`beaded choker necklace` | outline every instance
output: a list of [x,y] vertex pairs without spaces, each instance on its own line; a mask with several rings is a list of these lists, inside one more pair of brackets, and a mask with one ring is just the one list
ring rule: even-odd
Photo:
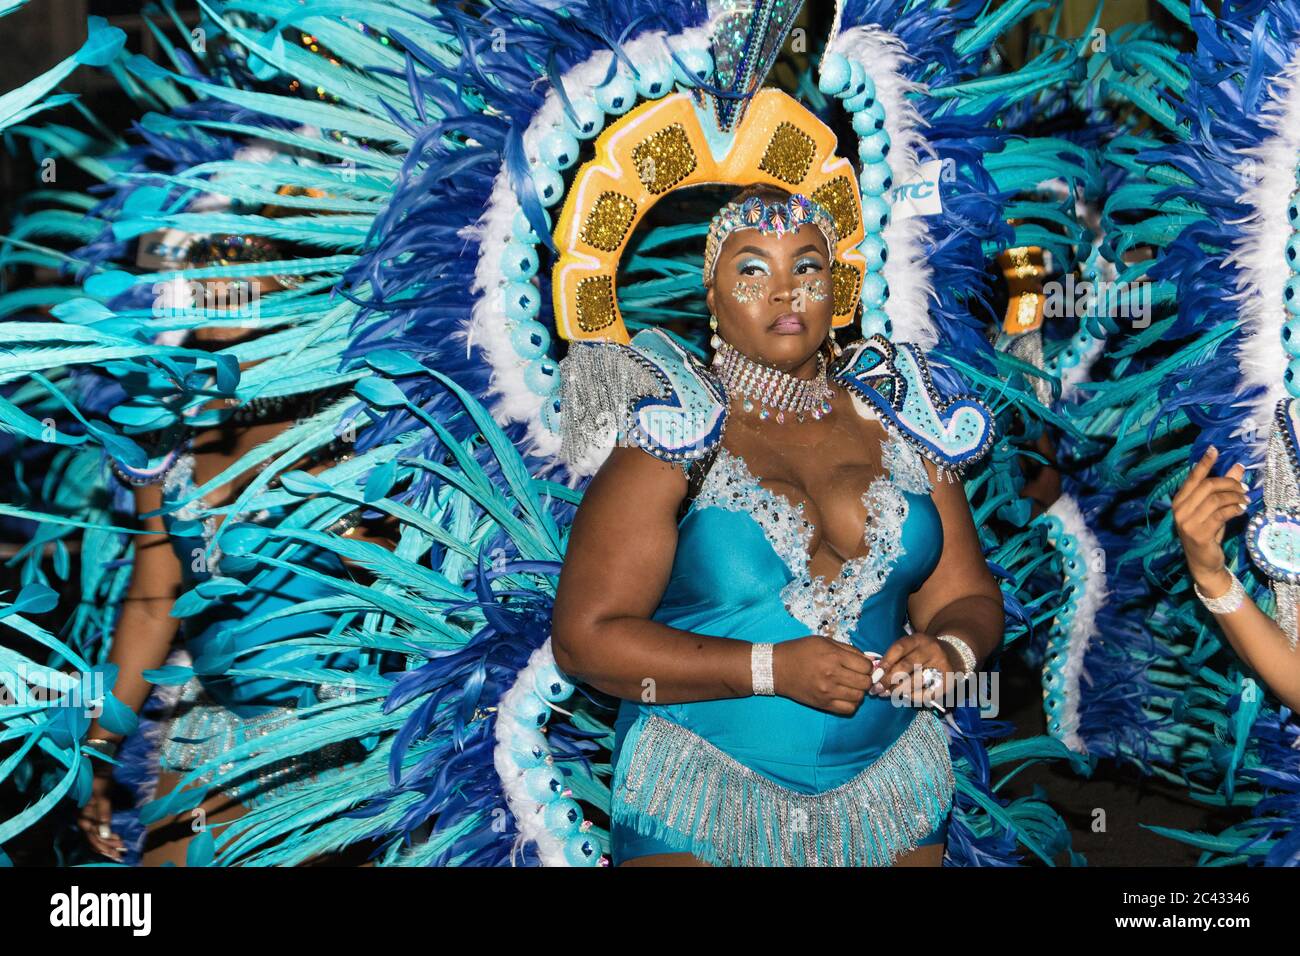
[[818,420],[831,411],[830,401],[834,393],[827,380],[827,367],[824,355],[818,351],[818,372],[810,379],[802,379],[750,359],[724,340],[716,350],[713,362],[715,371],[728,393],[743,396],[743,410],[753,412],[756,403],[760,406],[759,419],[767,420],[774,410],[777,423],[786,423],[785,412],[793,412],[798,422],[803,422],[806,413]]

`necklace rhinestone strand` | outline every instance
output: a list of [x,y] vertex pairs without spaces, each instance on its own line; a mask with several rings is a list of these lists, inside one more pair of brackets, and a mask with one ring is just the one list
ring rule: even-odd
[[718,346],[713,361],[714,369],[728,393],[743,396],[743,410],[753,412],[756,404],[760,407],[759,418],[765,420],[774,415],[777,423],[786,423],[786,412],[793,412],[798,422],[803,422],[806,414],[818,420],[831,411],[830,399],[835,395],[828,382],[825,356],[818,351],[818,371],[811,379],[802,379],[754,361],[724,341]]

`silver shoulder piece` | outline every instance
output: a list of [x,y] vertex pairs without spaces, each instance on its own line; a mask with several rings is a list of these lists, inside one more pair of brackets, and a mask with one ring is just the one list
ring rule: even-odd
[[572,472],[583,475],[595,473],[615,445],[640,447],[663,460],[684,464],[707,454],[721,439],[726,417],[725,394],[708,369],[660,329],[645,329],[635,335],[630,345],[607,342],[573,342],[560,364],[562,457]]

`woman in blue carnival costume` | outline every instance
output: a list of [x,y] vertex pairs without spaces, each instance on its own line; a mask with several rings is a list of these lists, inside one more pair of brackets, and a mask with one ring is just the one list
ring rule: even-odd
[[[297,708],[347,692],[345,682],[312,685],[272,675],[303,663],[347,670],[359,664],[356,650],[316,656],[292,642],[329,629],[334,619],[324,612],[299,613],[333,589],[322,581],[279,568],[253,578],[248,586],[179,619],[173,615],[178,596],[208,582],[235,581],[212,542],[217,529],[232,513],[210,513],[237,500],[244,488],[221,486],[196,499],[193,495],[258,445],[280,437],[295,419],[310,417],[344,396],[337,386],[287,399],[217,400],[234,413],[211,428],[171,428],[158,437],[173,446],[162,450],[157,464],[144,470],[116,464],[114,471],[132,489],[143,527],[159,536],[139,542],[108,662],[119,669],[113,696],[133,712],[142,709],[151,688],[145,676],[160,671],[180,629],[184,656],[194,674],[178,691],[156,729],[158,749],[153,796],[165,797],[178,786],[181,777],[240,745],[290,723]],[[215,791],[191,811],[154,821],[143,849],[142,864],[184,863],[196,829],[191,825],[197,813],[207,822],[220,823],[312,777],[325,774],[347,758],[347,748],[327,747],[244,776],[207,770],[194,782]],[[112,829],[112,764],[97,763],[92,795],[78,821],[95,851],[121,860],[129,848]],[[219,293],[232,318],[254,314],[250,304],[280,285],[274,277],[249,279],[235,297],[225,283],[185,292]],[[334,578],[349,573],[336,553],[311,546],[294,555],[297,565]],[[234,325],[194,330],[194,346],[228,347],[260,337]],[[299,463],[311,473],[351,458],[342,438]],[[92,721],[83,745],[111,757],[117,754],[119,738]],[[365,537],[358,508],[333,526],[346,536]],[[261,510],[246,520],[272,524],[284,516],[284,506]]]
[[[79,715],[76,731],[55,731],[71,708],[19,711],[54,715],[48,723],[26,720],[28,740],[46,748],[66,734],[85,757],[68,761],[70,775],[52,794],[71,784],[83,806],[77,821],[94,851],[124,861],[195,863],[210,857],[222,824],[252,806],[264,805],[308,780],[322,781],[359,752],[354,743],[306,748],[246,773],[231,764],[230,754],[256,753],[260,737],[294,722],[294,714],[355,692],[355,678],[375,655],[329,638],[348,619],[336,611],[338,580],[364,580],[366,571],[318,542],[278,548],[269,567],[243,560],[217,538],[229,527],[305,529],[391,548],[391,542],[368,534],[362,502],[328,503],[318,515],[297,507],[291,468],[301,481],[325,482],[370,469],[353,456],[356,373],[337,371],[346,333],[319,300],[351,258],[306,256],[311,244],[339,245],[341,229],[306,235],[297,212],[317,210],[323,226],[347,209],[348,177],[323,167],[311,147],[330,150],[290,100],[282,122],[241,129],[216,102],[176,110],[188,120],[106,162],[77,158],[111,178],[109,195],[84,222],[111,222],[113,232],[66,255],[37,246],[27,262],[86,262],[91,276],[76,290],[41,288],[15,294],[7,310],[50,303],[61,322],[6,325],[13,363],[42,387],[7,393],[6,425],[33,438],[27,411],[53,425],[42,440],[55,448],[50,471],[64,475],[54,498],[12,510],[38,522],[38,546],[83,527],[85,607],[107,606],[104,617],[78,609],[66,644],[37,629],[25,632],[95,680],[84,682],[104,703]],[[121,32],[92,19],[89,40],[77,59],[116,60]],[[18,235],[94,237],[41,210],[19,222]],[[32,666],[32,681],[67,692],[72,685],[60,670]],[[59,372],[71,336],[99,355]],[[144,814],[112,796],[114,778],[156,809]],[[24,595],[41,595],[40,564],[28,557]],[[168,667],[163,666],[179,629],[183,639]],[[201,131],[206,121],[231,135],[211,137]],[[221,231],[222,221],[241,223],[243,233]],[[14,131],[39,139],[43,131],[16,126]],[[9,826],[42,812],[38,803]],[[158,91],[135,87],[145,104]],[[210,176],[184,181],[202,166]],[[22,263],[25,245],[6,259]],[[141,822],[153,824],[146,847]]]
[[[989,665],[999,629],[992,606],[971,635],[942,616],[931,563],[966,556],[965,587],[986,586],[953,472],[972,464],[966,485],[984,557],[1001,579],[1008,645],[1073,598],[1030,593],[1043,527],[1025,527],[1021,446],[993,437],[991,413],[962,395],[964,374],[1000,416],[1042,414],[1033,392],[1008,383],[978,316],[988,257],[1032,239],[1013,231],[1008,196],[1053,163],[1053,147],[1002,132],[1004,110],[1052,89],[1079,62],[1076,48],[1055,42],[1017,72],[986,70],[997,37],[1035,9],[1035,2],[844,0],[799,98],[763,85],[801,4],[497,0],[460,6],[408,0],[233,0],[205,5],[206,50],[167,46],[171,69],[114,51],[101,30],[80,63],[107,66],[142,103],[141,147],[112,143],[91,157],[84,136],[24,125],[27,114],[61,102],[44,80],[1,105],[0,123],[102,176],[108,199],[66,201],[94,214],[78,227],[61,210],[32,212],[6,260],[70,266],[65,284],[0,300],[4,315],[50,305],[57,321],[5,322],[3,427],[37,443],[55,420],[53,473],[86,475],[84,484],[53,480],[3,513],[37,523],[40,544],[73,536],[113,546],[82,575],[88,607],[65,642],[28,618],[50,612],[38,547],[25,555],[28,584],[2,620],[47,648],[49,660],[20,662],[37,680],[70,694],[89,673],[110,691],[99,726],[35,701],[0,710],[5,733],[23,747],[0,778],[18,769],[32,805],[0,826],[0,846],[67,800],[82,806],[94,797],[92,766],[112,759],[134,776],[153,727],[129,734],[138,691],[115,686],[109,639],[131,571],[132,505],[95,505],[110,482],[107,458],[142,474],[167,464],[135,443],[167,425],[217,426],[221,400],[354,390],[224,466],[214,461],[162,505],[176,548],[220,553],[218,577],[196,572],[176,604],[199,656],[144,675],[161,687],[198,686],[221,707],[223,679],[305,686],[307,697],[259,697],[247,720],[277,713],[225,753],[176,754],[186,769],[138,813],[145,825],[182,817],[222,791],[269,776],[264,794],[189,842],[189,865],[291,865],[362,846],[382,865],[598,865],[646,838],[709,857],[709,834],[690,847],[610,788],[651,751],[646,721],[626,706],[619,727],[604,696],[566,680],[550,649],[557,588],[583,483],[602,466],[629,411],[650,455],[672,448],[715,455],[682,530],[722,523],[766,564],[765,586],[834,573],[836,552],[882,588],[871,598],[837,574],[831,637],[800,643],[879,685],[918,664],[948,672]],[[862,726],[854,749],[784,779],[777,803],[811,798],[804,843],[782,845],[792,861],[888,863],[921,846],[919,860],[973,866],[1075,860],[1063,821],[1039,796],[1005,797],[1000,783],[1031,762],[1077,758],[1052,737],[1005,740],[1012,728],[959,705],[944,716],[862,695],[853,714],[831,714],[778,695],[661,706],[797,714],[800,728]],[[783,237],[738,227],[727,247],[777,248],[806,234],[822,258],[824,287],[808,278],[804,329],[772,357],[806,377],[828,328],[861,334],[826,371],[831,413],[788,430],[832,435],[821,460],[848,465],[823,486],[808,472],[781,470],[774,422],[724,404],[725,375],[699,363],[707,337],[697,249],[669,255],[672,241],[705,240],[706,217],[633,235],[654,203],[682,188],[773,186]],[[212,350],[166,343],[165,335],[220,323],[211,313],[155,316],[147,292],[170,275],[197,282],[273,275],[300,280],[261,296],[262,337]],[[803,488],[819,519],[766,551],[754,519],[704,502],[743,461],[791,503]],[[815,827],[857,824],[816,799],[851,781],[857,795],[879,792],[920,735],[933,761],[914,774],[917,804],[888,817],[899,832],[848,831],[840,844]],[[268,239],[287,251],[275,262],[135,262],[132,242],[154,230]],[[731,302],[738,276],[712,291],[719,336],[744,349],[759,305]],[[786,629],[753,643],[787,645],[822,628],[814,596],[793,616],[768,595],[759,615]],[[355,511],[391,522],[396,547],[347,536],[337,522]],[[761,648],[758,687],[813,699],[780,649],[769,684]],[[870,484],[871,498],[900,537],[863,543],[859,497]],[[842,155],[826,121],[849,119],[857,166]],[[731,853],[718,829],[715,860],[778,859],[774,848]],[[333,463],[329,445],[355,425],[355,457]],[[314,548],[366,573],[365,581],[317,565]],[[991,527],[995,514],[1025,529],[1001,541]],[[914,207],[893,193],[900,183],[931,199]],[[130,734],[116,758],[94,739]],[[224,485],[248,483],[228,506],[215,503]],[[618,461],[655,463],[640,450],[618,449]],[[347,755],[316,774],[312,754]],[[255,628],[230,623],[258,601]],[[235,154],[251,144],[268,147],[261,162]],[[292,788],[274,772],[296,759]]]
[[[696,859],[719,865],[940,865],[953,786],[946,736],[934,713],[912,706],[967,673],[1002,643],[1002,598],[982,556],[966,497],[944,470],[985,450],[992,437],[988,413],[962,404],[946,448],[935,440],[939,415],[920,420],[897,416],[878,390],[885,383],[932,402],[926,368],[877,338],[857,344],[831,368],[832,264],[838,241],[834,218],[806,197],[768,186],[742,191],[711,222],[704,268],[715,350],[711,379],[717,406],[690,410],[708,431],[669,434],[634,423],[592,481],[577,515],[556,599],[553,645],[560,668],[622,698],[613,750],[611,843],[614,864],[672,865]],[[618,379],[598,366],[572,368],[574,397]],[[683,360],[676,375],[709,375]],[[686,457],[708,467],[675,468]]]

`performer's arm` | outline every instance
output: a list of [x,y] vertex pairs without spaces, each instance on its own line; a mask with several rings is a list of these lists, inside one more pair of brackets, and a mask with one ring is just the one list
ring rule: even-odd
[[[616,448],[588,486],[574,521],[554,605],[552,645],[557,665],[570,676],[618,697],[650,703],[670,703],[751,696],[751,641],[764,641],[763,635],[746,635],[749,640],[698,634],[650,620],[668,584],[677,545],[677,510],[686,493],[686,479],[680,467],[660,460],[637,448]],[[861,652],[820,635],[776,643],[772,663],[775,693],[833,713],[852,714],[871,685],[871,662]]]
[[[175,636],[178,622],[170,613],[182,582],[180,566],[165,533],[162,519],[156,516],[144,520],[141,525],[147,530],[159,533],[137,537],[131,580],[114,633],[108,660],[120,668],[112,696],[138,713],[153,687],[142,676],[143,671],[160,667],[165,661]],[[161,507],[161,494],[157,485],[139,487],[135,493],[138,513],[156,510]],[[111,739],[117,736],[106,731],[96,721],[91,724],[88,736]]]
[[[141,709],[152,687],[141,672],[159,667],[164,663],[176,633],[177,621],[170,613],[182,580],[180,567],[167,538],[161,517],[151,517],[142,522],[143,528],[160,534],[140,536],[136,540],[131,582],[114,633],[108,660],[120,668],[112,693],[118,701],[137,712]],[[126,846],[120,835],[110,830],[112,810],[110,794],[112,764],[95,760],[91,796],[79,813],[78,824],[93,850],[112,859],[122,859]],[[161,494],[158,486],[145,486],[135,490],[137,513],[143,513],[161,508]],[[115,740],[121,736],[107,731],[95,719],[90,726],[86,737]]]
[[[915,631],[894,642],[880,663],[885,672],[879,693],[887,694],[905,674],[916,679],[920,669],[933,666],[951,674],[964,671],[964,663],[958,649],[936,638],[948,634],[965,643],[972,650],[977,670],[1002,643],[1005,623],[1002,594],[984,559],[964,488],[959,481],[942,479],[927,462],[933,488],[932,499],[940,515],[943,529],[943,546],[940,560],[923,585],[909,597],[909,616]],[[911,689],[917,694],[921,689],[918,680]]]
[[[1211,477],[1209,473],[1218,456],[1217,450],[1211,447],[1194,468],[1173,500],[1174,521],[1193,580],[1208,600],[1226,596],[1233,578],[1225,565],[1222,543],[1226,522],[1240,516],[1246,510],[1247,498],[1241,481],[1245,467],[1235,464],[1223,477]],[[1235,612],[1215,615],[1217,622],[1234,650],[1287,707],[1300,710],[1300,651],[1291,651],[1287,637],[1274,621],[1247,596]]]

